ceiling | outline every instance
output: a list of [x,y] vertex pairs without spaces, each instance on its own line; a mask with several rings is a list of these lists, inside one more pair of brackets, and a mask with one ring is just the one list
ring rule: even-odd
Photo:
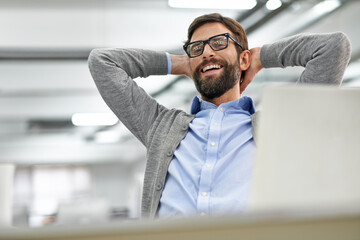
[[[360,21],[360,1],[311,0],[297,1],[283,1],[282,7],[272,11],[268,10],[265,5],[266,1],[258,1],[258,5],[250,10],[184,9],[174,9],[169,7],[166,0],[29,0],[0,0],[0,27],[2,31],[0,42],[0,162],[13,162],[19,164],[57,164],[119,162],[129,164],[145,160],[145,149],[119,122],[113,126],[73,126],[71,119],[74,113],[110,113],[97,91],[89,73],[86,59],[91,49],[98,47],[119,47],[146,48],[182,54],[181,47],[186,37],[187,27],[195,17],[206,13],[217,12],[236,19],[242,23],[248,34],[250,47],[260,46],[290,35],[302,32],[324,32],[343,31],[348,35],[352,43],[352,59],[344,77],[344,87],[360,87],[360,31],[357,25]],[[189,78],[168,75],[135,80],[161,103],[168,107],[180,108],[189,111],[190,101],[197,94],[192,82]],[[244,94],[253,98],[257,106],[261,103],[261,90],[264,85],[275,82],[279,83],[295,81],[301,72],[301,67],[287,69],[266,69],[261,72]]]

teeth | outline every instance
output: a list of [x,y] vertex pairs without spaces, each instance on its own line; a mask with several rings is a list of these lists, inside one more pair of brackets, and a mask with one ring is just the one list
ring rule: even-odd
[[210,65],[206,66],[203,70],[203,72],[207,72],[205,71],[212,69],[217,69],[221,68],[220,65]]

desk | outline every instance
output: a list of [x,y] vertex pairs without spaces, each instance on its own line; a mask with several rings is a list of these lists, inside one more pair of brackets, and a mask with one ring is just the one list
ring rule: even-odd
[[337,211],[287,211],[267,213],[256,213],[237,216],[202,218],[195,218],[166,220],[121,222],[104,225],[90,226],[77,226],[67,227],[61,226],[38,229],[20,228],[12,228],[0,229],[0,239],[44,239],[49,240],[53,239],[60,240],[93,240],[97,239],[106,240],[120,239],[133,240],[147,239],[162,240],[188,240],[195,239],[218,240],[233,239],[240,240],[244,239],[249,240],[256,240],[273,239],[280,240],[284,239],[299,240],[319,240],[323,239],[330,240],[349,240],[360,239],[360,208]]

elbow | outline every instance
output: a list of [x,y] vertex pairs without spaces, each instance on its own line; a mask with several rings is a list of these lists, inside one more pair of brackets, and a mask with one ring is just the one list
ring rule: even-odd
[[333,83],[340,86],[343,80],[344,73],[349,63],[351,55],[351,44],[349,39],[344,33],[340,32],[337,32],[332,34],[331,40],[329,44],[330,44],[328,51],[329,52],[328,59],[329,66],[333,66],[331,70],[329,71],[333,71],[334,82]]
[[102,74],[102,71],[104,63],[104,54],[102,50],[100,49],[93,49],[90,53],[88,57],[88,65],[89,69],[94,81],[97,82]]
[[93,49],[90,53],[88,57],[88,67],[93,80],[97,86],[99,81],[100,82],[101,81],[102,69],[102,55],[101,50],[97,49]]
[[93,49],[90,53],[88,57],[88,64],[91,71],[92,66],[96,65],[99,61],[100,57],[101,59],[101,54],[99,49]]
[[335,47],[334,51],[337,52],[339,59],[342,63],[343,64],[347,65],[349,63],[351,56],[351,44],[350,40],[346,34],[342,32],[336,32],[333,40],[336,47]]

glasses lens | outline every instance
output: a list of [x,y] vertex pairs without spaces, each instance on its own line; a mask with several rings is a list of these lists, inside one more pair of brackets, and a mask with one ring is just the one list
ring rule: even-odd
[[221,50],[226,48],[228,44],[228,40],[227,36],[218,36],[210,39],[210,43],[211,47],[215,50]]
[[196,42],[189,44],[187,47],[187,52],[191,57],[195,57],[201,55],[203,51],[204,44],[201,42]]

